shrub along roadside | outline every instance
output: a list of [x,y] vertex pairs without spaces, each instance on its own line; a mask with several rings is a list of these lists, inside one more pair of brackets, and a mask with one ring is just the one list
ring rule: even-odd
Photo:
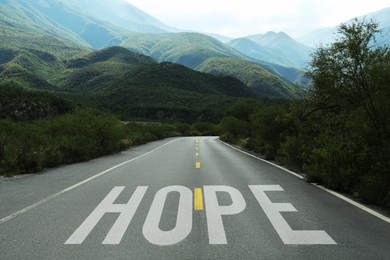
[[47,168],[84,161],[105,155],[115,153],[128,148],[151,141],[173,136],[209,133],[215,126],[210,124],[202,124],[190,125],[179,123],[174,124],[152,123],[124,123],[114,116],[92,109],[80,109],[73,113],[60,116],[50,120],[44,120],[29,122],[14,121],[7,119],[0,120],[0,175],[8,176],[42,171]]
[[[326,111],[312,113],[312,103],[306,99],[298,101],[276,101],[270,104],[266,104],[262,102],[255,102],[251,104],[247,102],[237,103],[220,123],[220,139],[259,153],[269,160],[275,160],[294,169],[305,173],[307,181],[321,184],[331,189],[355,195],[366,203],[380,205],[390,209],[390,149],[389,142],[383,141],[373,136],[373,129],[367,126],[367,121],[365,117],[355,118],[356,114],[352,115],[342,113],[337,115]],[[248,115],[246,118],[232,111],[240,110]]]

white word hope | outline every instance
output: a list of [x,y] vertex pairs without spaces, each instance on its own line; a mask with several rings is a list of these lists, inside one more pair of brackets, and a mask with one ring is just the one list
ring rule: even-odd
[[[168,186],[161,189],[156,193],[145,220],[142,231],[146,240],[153,244],[163,246],[176,244],[182,241],[191,233],[193,222],[193,192],[189,188],[182,186]],[[121,186],[119,187],[114,187],[111,191],[92,212],[68,239],[64,244],[82,244],[83,242],[106,213],[119,213],[118,217],[102,243],[105,244],[119,244],[132,220],[148,188],[147,186],[143,186],[137,187],[130,199],[126,204],[117,204],[113,203],[125,188]],[[289,203],[273,203],[266,195],[266,191],[283,191],[282,187],[278,185],[249,185],[249,188],[265,213],[281,239],[286,244],[302,244],[306,245],[323,244],[337,244],[325,231],[319,230],[292,230],[288,223],[281,214],[281,212],[296,212],[297,210]],[[235,215],[244,211],[246,207],[246,202],[240,191],[230,186],[218,185],[203,186],[206,212],[207,225],[209,240],[209,244],[227,244],[226,234],[223,222],[223,216],[230,215]],[[177,193],[179,197],[175,226],[170,230],[166,231],[160,229],[160,224],[166,200],[170,193]],[[220,205],[217,198],[217,193],[223,192],[229,195],[232,202],[230,205]]]

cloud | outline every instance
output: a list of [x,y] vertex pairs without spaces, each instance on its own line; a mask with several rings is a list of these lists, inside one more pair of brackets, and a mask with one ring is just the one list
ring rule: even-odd
[[225,0],[163,0],[126,0],[167,24],[178,28],[192,30],[208,32],[215,32],[236,37],[248,34],[263,33],[270,30],[277,31],[284,31],[295,36],[302,35],[314,29],[325,27],[335,26],[354,17],[362,15],[390,6],[387,0],[357,0],[353,1],[329,0]]

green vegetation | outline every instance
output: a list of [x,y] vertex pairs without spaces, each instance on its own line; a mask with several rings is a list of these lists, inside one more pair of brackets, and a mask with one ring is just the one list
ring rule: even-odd
[[[86,16],[82,14],[73,6],[61,1],[17,0],[9,0],[5,3],[0,3],[0,20],[6,30],[13,30],[12,36],[18,33],[24,33],[36,35],[37,37],[48,36],[54,40],[69,43],[70,45],[75,44],[85,47],[102,48],[118,44],[126,38],[129,32],[122,28],[118,28],[113,25],[90,16]],[[26,47],[24,41],[21,46]],[[9,40],[13,40],[11,37]]]
[[211,58],[199,65],[196,69],[200,71],[216,75],[231,76],[239,79],[261,96],[271,98],[297,98],[299,95],[299,91],[294,89],[293,87],[258,64],[238,59],[230,58]]
[[321,47],[314,53],[310,75],[313,80],[311,94],[308,98],[302,100],[265,102],[252,101],[238,102],[230,110],[220,124],[221,130],[221,139],[238,144],[263,154],[267,159],[277,160],[305,173],[308,181],[319,183],[333,189],[353,194],[368,203],[378,204],[390,208],[390,102],[390,51],[388,47],[376,47],[373,36],[377,31],[377,24],[373,22],[361,22],[356,20],[348,24],[343,24],[339,27],[340,37],[336,43],[326,47]]
[[[93,47],[97,49],[119,45],[139,53],[150,56],[159,62],[173,62],[193,69],[211,58],[230,58],[250,62],[257,62],[229,46],[211,37],[197,33],[140,33],[130,32],[125,29],[130,27],[136,31],[162,32],[166,29],[172,29],[135,10],[130,5],[125,8],[115,3],[108,4],[104,1],[99,1],[91,4],[91,1],[68,1],[56,0],[50,1],[28,0],[7,0],[0,3],[0,48],[9,50],[11,45],[16,56],[10,60],[0,58],[0,62],[5,64],[0,69],[1,76],[14,80],[27,87],[51,90],[58,88],[68,88],[64,91],[81,89],[84,91],[91,88],[112,85],[114,80],[123,77],[125,73],[132,69],[128,65],[134,65],[134,61],[109,59],[105,57],[98,59],[99,53],[89,54]],[[272,64],[264,64],[260,62],[256,66],[261,70],[267,69],[269,74],[275,74],[265,80],[261,78],[264,72],[251,74],[253,81],[259,82],[268,90],[257,93],[279,98],[291,98],[291,84],[301,84],[300,76],[301,72]],[[51,63],[42,58],[41,54],[52,55]],[[133,19],[140,16],[144,24],[135,24]],[[130,19],[123,18],[123,12],[136,15]],[[241,70],[237,78],[247,78],[245,72]],[[118,10],[122,13],[118,17]],[[233,62],[231,66],[237,65]]]
[[224,110],[227,106],[239,97],[256,97],[255,93],[239,80],[229,77],[215,76],[191,70],[181,65],[170,63],[158,63],[150,57],[131,52],[121,47],[113,47],[77,56],[67,60],[61,59],[49,53],[35,50],[25,50],[6,48],[0,48],[0,53],[4,54],[0,66],[0,82],[13,82],[19,86],[29,89],[49,90],[54,95],[61,95],[61,97],[83,105],[96,107],[115,114],[126,120],[134,118],[165,120],[173,121],[178,120],[190,122],[211,120],[216,121],[221,118]]
[[[291,38],[290,36],[283,32],[276,33],[271,31],[263,34],[248,36],[246,38],[253,41],[258,45],[263,47],[267,47],[279,53],[279,55],[284,56],[284,61],[286,58],[295,64],[293,67],[304,69],[309,65],[307,64],[310,59],[311,48]],[[243,53],[247,54],[248,49]],[[284,64],[285,67],[288,64]]]
[[122,46],[134,51],[150,56],[160,62],[165,61],[174,62],[199,71],[219,75],[235,77],[242,81],[259,94],[265,97],[278,98],[287,98],[296,97],[300,89],[292,90],[292,83],[303,84],[304,82],[301,78],[302,72],[296,69],[288,68],[269,63],[265,64],[250,58],[230,47],[208,36],[196,33],[169,33],[165,34],[134,34],[128,40],[123,42]]
[[31,121],[41,119],[49,119],[72,111],[76,108],[71,103],[46,92],[31,91],[21,87],[17,83],[13,81],[0,82],[0,119],[9,119],[21,121]]
[[154,64],[157,62],[149,57],[131,52],[121,47],[113,47],[79,56],[73,59],[65,60],[64,62],[65,66],[63,70],[59,72],[48,80],[61,89],[66,92],[75,92],[80,94],[89,96],[92,92],[102,88],[107,88],[104,93],[106,94],[110,92],[110,88],[114,88],[116,84],[115,82],[127,77],[127,74],[141,66],[147,64]]
[[4,57],[4,58],[0,60],[0,79],[18,82],[19,84],[29,88],[51,90],[57,88],[51,84],[48,79],[54,75],[58,74],[64,67],[63,63],[55,56],[49,53],[36,50],[24,50],[13,48],[0,48],[0,55]]
[[50,167],[84,161],[130,148],[135,145],[172,136],[187,135],[216,134],[215,125],[205,123],[192,125],[181,123],[170,124],[154,123],[125,123],[113,116],[93,109],[77,109],[75,112],[59,116],[49,120],[40,120],[29,122],[14,121],[9,119],[0,119],[0,175],[11,175],[38,172]]
[[[375,45],[374,37],[378,32],[376,23],[356,21],[339,26],[339,39],[332,45],[318,48],[314,53],[309,76],[313,81],[310,90],[302,100],[302,88],[291,84],[308,82],[299,70],[254,60],[210,37],[194,33],[160,34],[146,34],[130,33],[94,18],[82,16],[74,9],[77,4],[86,5],[91,1],[74,1],[72,6],[56,1],[7,0],[0,3],[0,176],[40,171],[49,167],[86,160],[123,150],[135,145],[170,136],[189,135],[220,135],[222,139],[261,153],[268,159],[277,160],[304,172],[308,180],[357,196],[366,202],[390,207],[390,87],[390,51],[388,47]],[[267,47],[272,39],[278,38],[274,47],[288,51],[288,58],[278,55],[272,57],[272,62],[291,62],[301,67],[307,51],[299,45],[285,46],[285,34],[270,34],[251,37],[254,42]],[[249,53],[255,50],[259,56],[270,49],[259,48],[247,40],[233,43],[239,44]],[[122,47],[113,47],[93,52],[89,48],[120,45],[142,54],[134,53]],[[271,100],[259,100],[259,95]]]
[[100,107],[111,111],[119,115],[123,118],[136,117],[148,118],[161,120],[194,122],[195,121],[216,121],[221,118],[224,110],[228,105],[239,97],[255,97],[256,95],[241,82],[233,78],[225,77],[219,77],[193,71],[183,66],[170,63],[163,63],[159,64],[142,66],[129,75],[125,78],[117,81],[114,87],[110,87],[109,93],[107,89],[100,89],[95,92],[96,101],[95,102]]
[[231,57],[247,59],[245,56],[232,48],[218,41],[211,37],[197,33],[176,33],[154,34],[143,34],[139,33],[135,34],[132,34],[130,38],[120,45],[129,49],[152,57],[160,62],[167,61],[177,63],[193,69],[206,60],[213,57]]
[[[88,44],[76,36],[61,28],[54,26],[54,24],[35,13],[29,11],[31,1],[20,1],[10,0],[5,3],[0,3],[0,48],[10,48],[11,45],[13,48],[29,50],[37,50],[50,53],[62,58],[73,56],[86,51],[88,47]],[[29,13],[32,17],[28,17]]]
[[[222,115],[223,109],[240,96],[249,97],[256,96],[243,83],[233,78],[219,77],[193,71],[180,65],[168,63],[159,64],[149,57],[133,53],[123,48],[113,47],[96,52],[79,55],[68,60],[61,59],[51,54],[36,50],[28,50],[1,48],[2,55],[0,69],[0,175],[10,175],[34,172],[64,164],[87,160],[122,150],[138,144],[171,136],[213,134],[218,132],[213,124],[204,121],[209,120],[218,120]],[[145,118],[149,120],[155,118],[161,121],[201,121],[195,124],[177,123],[124,123],[114,116],[92,109],[85,108],[86,105],[96,106],[108,111],[112,111],[126,119]],[[75,102],[82,105],[75,106]]]

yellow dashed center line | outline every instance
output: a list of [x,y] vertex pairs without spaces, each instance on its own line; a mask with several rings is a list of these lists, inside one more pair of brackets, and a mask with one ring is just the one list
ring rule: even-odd
[[[196,142],[196,157],[199,157],[199,151],[198,153],[199,149],[199,140],[197,137]],[[201,168],[200,163],[198,160],[195,165],[196,169],[200,169]]]
[[203,198],[202,189],[200,188],[195,188],[194,193],[194,210],[195,210],[199,211],[204,209],[203,204]]

